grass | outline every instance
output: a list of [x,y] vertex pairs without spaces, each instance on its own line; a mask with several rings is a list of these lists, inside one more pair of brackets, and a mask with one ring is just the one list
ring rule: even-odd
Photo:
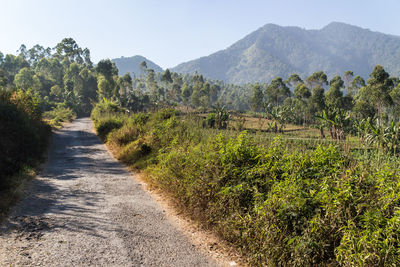
[[62,104],[60,104],[52,110],[43,113],[43,120],[48,124],[54,129],[60,128],[62,127],[64,123],[69,122],[76,118],[76,114],[69,108]]
[[0,191],[0,222],[5,219],[8,213],[12,206],[16,204],[16,203],[23,195],[27,185],[30,180],[36,176],[37,171],[37,167],[28,166],[24,166],[19,172],[9,177],[10,182],[7,188]]

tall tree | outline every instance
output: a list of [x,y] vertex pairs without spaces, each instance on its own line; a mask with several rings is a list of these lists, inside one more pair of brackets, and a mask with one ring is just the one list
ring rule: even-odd
[[328,85],[328,81],[327,76],[323,71],[320,71],[313,73],[311,76],[307,77],[306,82],[307,80],[307,85],[312,89],[314,89],[316,87],[322,87],[322,88],[326,85]]
[[348,93],[349,93],[353,96],[355,96],[360,88],[366,85],[364,79],[361,77],[357,75],[351,82],[349,87],[348,88]]
[[34,71],[29,68],[25,67],[27,68],[22,68],[15,76],[14,83],[17,87],[22,89],[25,90],[32,89],[40,93],[41,89],[41,85],[40,81],[36,75],[35,75]]
[[258,112],[263,110],[264,102],[264,97],[261,86],[259,84],[255,84],[254,86],[253,84],[253,94],[251,100],[251,105],[252,111],[254,111]]
[[342,90],[344,86],[344,83],[340,76],[335,76],[330,82],[330,87],[328,91],[326,93],[326,102],[327,106],[331,109],[339,108],[339,109],[343,108],[343,94]]
[[354,74],[353,71],[348,70],[344,72],[344,76],[345,88],[346,93],[349,93],[349,88],[351,84]]
[[181,89],[181,94],[184,105],[187,105],[189,102],[191,94],[192,96],[192,91],[190,86],[186,83],[184,83]]
[[390,96],[390,91],[393,86],[393,81],[389,77],[389,75],[384,69],[381,65],[375,65],[374,69],[370,75],[370,77],[367,82],[366,91],[365,93],[368,94],[372,101],[375,105],[377,109],[379,118],[381,117],[384,107],[393,104],[392,99]]
[[299,83],[303,83],[303,81],[298,74],[293,74],[287,79],[289,80],[285,81],[287,84],[293,88],[295,88]]
[[290,91],[289,89],[284,82],[281,77],[276,77],[278,78],[273,79],[269,85],[267,87],[265,93],[267,99],[267,103],[274,105],[272,106],[277,106],[281,105],[286,98],[290,96]]

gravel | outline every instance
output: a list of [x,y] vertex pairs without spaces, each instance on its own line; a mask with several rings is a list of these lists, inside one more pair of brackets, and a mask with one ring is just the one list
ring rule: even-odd
[[216,262],[197,249],[182,232],[166,215],[162,207],[154,201],[127,169],[113,158],[99,139],[93,132],[92,122],[87,118],[80,118],[54,133],[49,151],[47,162],[39,176],[32,181],[23,200],[13,209],[8,218],[0,227],[0,266],[178,266],[217,266]]

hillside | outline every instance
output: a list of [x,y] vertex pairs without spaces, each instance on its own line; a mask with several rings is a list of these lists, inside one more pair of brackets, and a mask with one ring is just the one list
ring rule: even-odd
[[301,76],[305,77],[321,69],[331,77],[337,74],[342,74],[347,70],[352,70],[356,74],[367,78],[374,65],[379,64],[383,65],[388,72],[397,77],[400,73],[400,37],[372,31],[343,23],[333,22],[319,30],[307,30],[297,27],[283,27],[272,24],[268,24],[253,32],[226,49],[204,57],[181,64],[173,68],[173,71],[183,73],[193,73],[197,71],[210,78],[238,84],[250,82],[262,82],[269,81],[277,76],[286,77],[293,73],[297,73]]
[[150,60],[142,56],[138,55],[130,57],[124,57],[112,59],[111,61],[115,63],[119,71],[119,75],[123,75],[128,72],[133,73],[137,74],[135,75],[139,75],[143,72],[142,71],[139,66],[141,62],[145,61],[147,63],[147,67],[152,69],[156,72],[162,72],[163,70],[162,68]]

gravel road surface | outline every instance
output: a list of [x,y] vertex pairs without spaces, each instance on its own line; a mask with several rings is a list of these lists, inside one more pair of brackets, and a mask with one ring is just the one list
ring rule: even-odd
[[40,175],[32,181],[23,200],[17,205],[0,228],[0,266],[208,266],[215,266],[218,264],[198,250],[180,230],[167,218],[162,207],[155,203],[151,197],[132,176],[125,167],[114,159],[93,132],[91,119],[83,118],[76,120],[54,134],[47,161]]

